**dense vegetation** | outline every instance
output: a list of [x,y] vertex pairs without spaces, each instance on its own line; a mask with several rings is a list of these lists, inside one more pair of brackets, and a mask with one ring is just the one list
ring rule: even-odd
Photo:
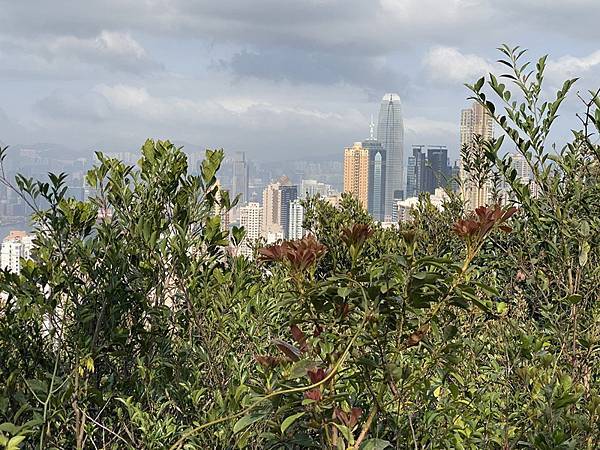
[[[507,137],[479,144],[487,157],[471,170],[488,171],[509,186],[510,204],[477,209],[476,214],[466,214],[459,198],[452,196],[441,213],[424,198],[411,220],[398,230],[382,229],[348,196],[337,209],[316,198],[307,202],[306,226],[311,237],[256,250],[258,264],[226,251],[229,235],[221,230],[220,212],[235,203],[216,184],[223,151],[208,151],[199,176],[189,175],[185,154],[168,142],[146,142],[137,168],[103,156],[86,179],[97,195],[85,203],[65,197],[65,176],[51,174],[47,183],[17,177],[15,188],[35,209],[36,248],[33,260],[24,262],[21,274],[0,274],[0,290],[7,294],[0,302],[0,445],[9,448],[161,448],[516,449],[595,449],[600,441],[600,261],[600,99],[596,92],[582,97],[581,128],[559,152],[547,147],[546,139],[574,79],[547,102],[542,87],[545,57],[530,72],[520,49],[501,48],[509,73],[497,78],[492,75],[470,86],[474,98],[489,109]],[[525,156],[534,176],[537,194],[517,177],[509,159],[499,153],[503,140]],[[230,243],[239,246],[245,231],[234,228]]]

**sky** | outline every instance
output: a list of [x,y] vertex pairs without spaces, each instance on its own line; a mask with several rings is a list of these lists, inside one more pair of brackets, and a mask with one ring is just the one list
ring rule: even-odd
[[[453,158],[458,156],[459,111],[468,105],[465,82],[472,82],[487,72],[502,73],[496,48],[503,43],[527,47],[533,59],[549,53],[547,93],[551,93],[565,77],[580,76],[577,89],[600,87],[600,0],[323,0],[85,0],[0,0],[0,143],[9,144],[59,143],[86,157],[96,150],[136,152],[148,136],[185,143],[189,149],[224,148],[227,152],[244,151],[256,161],[308,159],[341,154],[344,147],[368,137],[371,115],[376,116],[381,98],[385,92],[398,92],[402,99],[405,128],[405,155],[412,144],[447,145]],[[564,109],[560,131],[566,133],[574,126],[579,105],[574,93]]]

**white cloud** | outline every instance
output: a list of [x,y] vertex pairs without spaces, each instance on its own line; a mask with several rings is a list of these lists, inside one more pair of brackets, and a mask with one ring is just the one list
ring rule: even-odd
[[563,81],[568,78],[579,77],[585,77],[588,72],[592,70],[600,67],[600,49],[588,55],[581,57],[577,57],[569,55],[564,56],[557,59],[548,61],[548,72],[552,78],[559,81]]
[[160,69],[161,65],[149,57],[145,49],[128,33],[114,32],[104,30],[94,37],[82,38],[71,35],[64,35],[53,37],[42,37],[34,39],[9,37],[0,37],[0,60],[5,74],[37,74],[47,77],[59,77],[72,78],[86,73],[92,75],[99,65],[110,72],[124,72],[141,74]]
[[423,60],[424,69],[427,77],[434,82],[445,84],[469,83],[493,70],[492,64],[484,58],[474,54],[466,54],[454,47],[437,46],[429,49]]
[[406,133],[413,133],[417,135],[451,136],[457,134],[458,131],[456,122],[436,120],[418,116],[419,117],[409,117],[404,120],[405,130]]
[[135,60],[141,60],[147,57],[145,49],[134,39],[128,33],[114,32],[104,30],[97,37],[85,39],[74,36],[61,36],[56,38],[47,45],[48,49],[54,54],[69,54],[85,58],[102,56],[109,57],[116,57],[131,58]]

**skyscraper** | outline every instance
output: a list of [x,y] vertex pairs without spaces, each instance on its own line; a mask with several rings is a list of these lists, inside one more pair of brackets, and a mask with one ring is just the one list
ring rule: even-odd
[[288,239],[293,240],[301,239],[303,237],[304,233],[302,226],[304,218],[304,209],[300,202],[301,201],[297,199],[290,202],[289,225]]
[[364,148],[361,142],[355,142],[353,146],[345,148],[344,157],[344,192],[350,193],[354,195],[366,210],[368,207],[368,196],[369,154],[368,149]]
[[290,210],[290,206],[291,202],[297,199],[298,194],[296,185],[282,185],[280,188],[281,194],[280,217],[281,215],[281,226],[285,240],[289,238]]
[[425,170],[425,183],[424,190],[432,194],[434,193],[436,188],[441,187],[445,188],[450,184],[451,172],[451,168],[448,163],[448,151],[446,146],[428,146],[427,151],[427,162]]
[[30,235],[23,231],[11,231],[7,237],[5,237],[1,245],[0,264],[2,269],[6,269],[13,273],[19,274],[21,269],[21,259],[30,259],[33,246],[33,242],[34,236]]
[[489,140],[493,138],[494,134],[493,125],[493,118],[483,106],[477,102],[474,102],[470,108],[464,109],[461,112],[460,137],[460,146],[461,150],[466,147],[471,149],[473,145],[474,135],[479,135],[485,140]]
[[425,175],[426,159],[423,145],[412,145],[412,156],[409,155],[407,169],[407,182],[406,197],[409,198],[418,196],[424,189],[424,179]]
[[262,231],[264,235],[271,233],[279,233],[282,231],[281,226],[281,210],[280,206],[281,202],[280,181],[268,184],[263,192],[263,218]]
[[292,184],[290,179],[286,176],[282,176],[275,182],[268,185],[263,192],[263,224],[262,228],[264,236],[280,233],[284,239],[288,237],[289,230],[290,210],[290,202],[297,199],[297,186]]
[[384,221],[385,211],[386,157],[386,152],[381,143],[374,138],[373,133],[373,124],[371,124],[371,134],[370,138],[362,142],[362,147],[368,150],[368,210],[374,219],[380,221]]
[[[493,140],[494,134],[493,119],[489,112],[479,103],[474,102],[471,108],[461,110],[460,135],[460,144],[461,152],[479,152],[483,150],[475,145],[475,135],[479,136],[485,141]],[[460,174],[462,195],[468,209],[474,209],[488,203],[488,198],[491,191],[491,181],[486,182],[482,185],[474,181],[466,171],[461,156],[461,167]]]
[[404,133],[401,104],[399,95],[394,93],[386,93],[383,98],[380,107],[378,119],[377,139],[386,151],[386,183],[384,200],[385,202],[385,209],[384,213],[386,220],[392,216],[392,207],[394,202],[394,198],[403,198],[404,182],[403,178],[404,162],[403,145]]
[[308,198],[313,197],[318,195],[323,198],[327,197],[333,190],[331,185],[320,182],[316,180],[307,179],[301,181],[301,188],[299,194],[299,198]]
[[233,164],[232,189],[233,199],[239,194],[241,194],[238,205],[243,205],[248,202],[249,171],[247,161],[246,161],[244,152],[237,152],[234,157]]
[[259,203],[251,202],[249,204],[240,208],[240,225],[244,227],[246,232],[246,236],[240,246],[240,254],[247,256],[252,256],[252,250],[251,245],[261,236],[262,220],[262,209]]

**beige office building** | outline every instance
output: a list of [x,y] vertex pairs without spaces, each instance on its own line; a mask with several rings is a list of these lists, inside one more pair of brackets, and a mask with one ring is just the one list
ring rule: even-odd
[[361,142],[357,142],[351,147],[345,148],[344,161],[344,192],[350,193],[354,195],[366,210],[368,207],[368,174],[369,164],[368,149],[364,148]]

